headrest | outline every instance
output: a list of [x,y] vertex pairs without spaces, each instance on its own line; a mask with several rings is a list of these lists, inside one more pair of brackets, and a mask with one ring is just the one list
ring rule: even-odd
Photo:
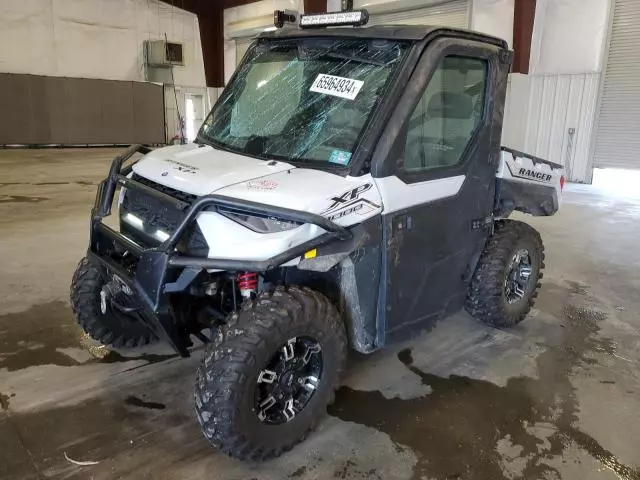
[[465,94],[442,91],[433,95],[430,100],[428,105],[427,114],[430,117],[456,119],[469,119],[473,114],[473,101],[471,96]]

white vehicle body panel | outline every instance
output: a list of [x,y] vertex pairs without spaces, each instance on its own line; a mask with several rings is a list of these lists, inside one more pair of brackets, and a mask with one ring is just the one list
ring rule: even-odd
[[556,189],[559,199],[561,199],[561,178],[563,175],[563,169],[555,168],[548,164],[536,162],[529,158],[516,155],[510,152],[502,151],[501,156],[500,163],[496,173],[497,178],[519,183],[545,185]]
[[[386,215],[415,206],[454,196],[460,191],[466,179],[465,175],[461,175],[408,184],[396,176],[373,179],[370,174],[359,177],[345,177],[319,170],[297,167],[285,162],[261,160],[194,144],[170,146],[153,151],[135,164],[133,170],[136,174],[167,187],[198,196],[212,194],[321,215],[344,227],[359,224],[379,214]],[[209,246],[208,258],[247,260],[266,260],[323,234],[324,229],[308,223],[288,230],[271,233],[258,233],[216,212],[205,211],[198,216],[197,222]],[[538,184],[555,188],[560,199],[562,170],[549,165],[503,151],[496,178],[526,184]]]
[[414,206],[431,202],[456,195],[464,183],[465,179],[464,175],[456,176],[408,184],[404,182],[396,176],[373,179],[379,190],[383,205],[383,214],[388,214]]
[[288,170],[295,167],[284,162],[270,162],[215,149],[209,146],[199,146],[194,143],[184,145],[176,145],[155,150],[148,154],[132,168],[135,173],[162,185],[184,192],[199,196],[210,194],[226,186]]
[[[154,151],[134,165],[134,173],[167,187],[199,196],[215,193],[222,196],[322,215],[342,226],[358,224],[380,213],[382,209],[381,199],[370,175],[359,177],[345,177],[314,169],[298,168],[285,162],[260,160],[193,144],[162,148]],[[216,212],[202,212],[196,220],[209,246],[209,258],[253,260],[265,260],[319,236],[326,232],[321,228],[308,223],[287,231],[268,233],[257,233]]]

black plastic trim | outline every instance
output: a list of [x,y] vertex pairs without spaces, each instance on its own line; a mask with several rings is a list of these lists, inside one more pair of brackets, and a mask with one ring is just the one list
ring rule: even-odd
[[510,153],[516,157],[522,157],[527,158],[533,161],[534,165],[539,163],[544,164],[550,166],[555,169],[564,169],[564,166],[541,158],[536,156],[503,146],[500,150]]

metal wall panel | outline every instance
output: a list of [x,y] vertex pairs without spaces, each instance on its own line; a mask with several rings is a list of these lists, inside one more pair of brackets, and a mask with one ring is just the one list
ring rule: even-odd
[[[67,99],[66,78],[62,77],[42,77],[46,79],[46,96],[43,100],[44,110],[42,113],[42,122],[49,121],[50,134],[48,137],[35,139],[30,143],[39,144],[47,144],[51,143],[70,144],[72,127],[69,123],[68,104]],[[39,108],[35,104],[34,109]]]
[[593,131],[601,73],[596,73],[565,75],[511,75],[505,111],[505,119],[503,133],[503,144],[550,160],[565,165],[568,179],[575,182],[589,182],[591,177],[589,165],[589,152]]
[[632,168],[640,170],[640,137],[639,133],[640,129],[640,55],[638,50],[640,43],[640,2],[636,0],[617,0],[615,4],[608,57],[605,71],[593,158],[594,167]]
[[137,82],[132,82],[133,90],[133,112],[135,139],[135,143],[165,143],[165,121],[164,98],[164,89],[162,85],[156,84],[148,84]]
[[163,86],[149,83],[11,74],[0,74],[0,111],[4,113],[0,118],[0,145],[13,144],[35,145],[165,143],[165,124]]
[[102,138],[105,143],[137,143],[135,134],[133,84],[130,82],[122,82],[100,81],[103,84],[99,90],[100,94],[103,134]]
[[3,138],[12,138],[18,143],[29,143],[32,139],[32,133],[30,128],[31,118],[31,100],[30,86],[29,82],[24,80],[21,75],[4,74],[0,76],[0,122],[0,144]]

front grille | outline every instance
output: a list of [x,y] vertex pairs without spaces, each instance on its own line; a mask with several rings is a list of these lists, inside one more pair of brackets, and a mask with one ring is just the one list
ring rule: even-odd
[[166,194],[177,199],[185,202],[190,204],[194,202],[198,197],[195,195],[179,191],[152,181],[133,173],[132,180],[136,181],[149,187]]
[[[122,215],[130,213],[141,219],[147,231],[160,230],[169,234],[173,233],[185,216],[185,211],[178,210],[172,205],[133,188],[127,188],[120,210]],[[193,255],[206,255],[208,251],[207,243],[198,225],[194,223],[191,229],[187,232],[178,246],[179,251]],[[132,179],[147,186],[190,204],[198,197],[159,184],[138,175],[134,174]],[[121,221],[121,230],[134,238],[139,243],[146,247],[155,247],[161,242],[151,235],[133,227],[125,222]]]

